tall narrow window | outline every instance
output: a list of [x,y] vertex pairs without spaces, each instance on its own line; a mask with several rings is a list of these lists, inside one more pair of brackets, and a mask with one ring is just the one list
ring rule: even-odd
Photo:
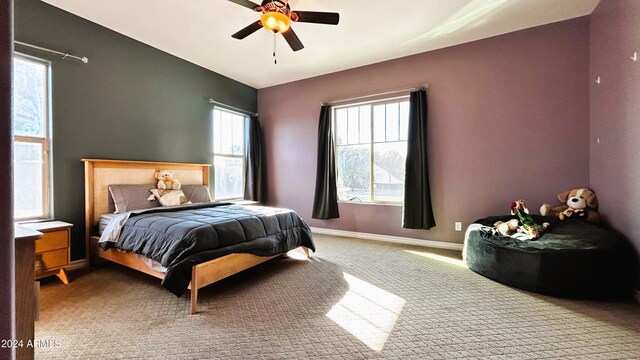
[[403,199],[409,111],[409,103],[406,98],[335,107],[333,115],[335,128],[338,163],[338,196],[341,201],[382,203],[402,203]]
[[50,216],[50,186],[49,123],[49,64],[43,61],[24,56],[16,55],[13,62],[14,66],[13,115],[14,141],[14,211],[16,220],[22,220],[46,218]]
[[213,135],[214,157],[213,161],[214,167],[214,199],[219,200],[242,199],[244,195],[244,188],[245,170],[244,166],[245,148],[245,116],[240,114],[216,107],[213,112]]

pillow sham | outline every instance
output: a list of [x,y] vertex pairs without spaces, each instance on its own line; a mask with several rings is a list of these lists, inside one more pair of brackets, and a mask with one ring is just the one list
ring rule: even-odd
[[108,188],[112,202],[110,202],[110,210],[117,214],[133,210],[145,209],[157,207],[161,205],[154,199],[149,200],[149,191],[154,188],[154,185],[109,185]]
[[202,185],[182,185],[181,188],[188,199],[193,203],[211,202],[211,199],[208,186]]
[[168,190],[152,189],[150,191],[162,206],[172,206],[186,204],[192,203],[187,198],[182,190]]

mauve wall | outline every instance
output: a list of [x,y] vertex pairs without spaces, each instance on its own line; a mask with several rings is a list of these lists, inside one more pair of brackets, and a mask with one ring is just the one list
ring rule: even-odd
[[[587,186],[589,178],[589,18],[583,17],[444,49],[264,89],[258,90],[258,106],[268,146],[268,204],[295,209],[311,226],[452,242],[463,242],[463,232],[454,232],[454,221],[461,221],[466,225],[479,217],[506,213],[512,199],[524,198],[534,213],[544,201],[555,201],[555,195],[572,187]],[[321,102],[396,89],[428,83],[431,186],[437,227],[429,231],[401,229],[401,207],[340,203],[341,219],[327,221],[311,220],[316,167],[317,126]]]
[[592,81],[601,76],[601,84],[591,83],[591,158],[590,171],[591,185],[597,193],[600,201],[600,212],[611,226],[625,234],[640,252],[640,159],[640,60],[634,62],[631,58],[634,51],[640,52],[640,0],[603,0],[593,13],[591,19],[591,45],[590,52]]

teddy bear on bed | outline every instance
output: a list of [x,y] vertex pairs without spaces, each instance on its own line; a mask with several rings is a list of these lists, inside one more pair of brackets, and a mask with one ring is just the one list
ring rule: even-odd
[[178,179],[174,178],[174,170],[160,170],[155,173],[155,177],[158,181],[157,188],[161,190],[178,190],[181,188],[181,184]]
[[560,194],[557,197],[562,204],[554,207],[547,203],[545,203],[541,206],[540,211],[541,215],[546,216],[556,216],[563,220],[567,218],[580,218],[596,224],[599,220],[599,215],[596,210],[598,203],[597,197],[592,190],[585,188],[576,188]]

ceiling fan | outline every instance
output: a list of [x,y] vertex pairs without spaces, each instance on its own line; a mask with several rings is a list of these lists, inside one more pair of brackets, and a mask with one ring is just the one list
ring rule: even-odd
[[293,51],[303,50],[304,46],[291,27],[291,22],[302,22],[333,25],[339,24],[339,14],[327,12],[297,11],[291,10],[287,0],[263,0],[260,5],[248,0],[229,0],[229,1],[261,13],[261,19],[249,25],[231,36],[240,40],[245,38],[263,27],[275,34],[281,33]]

